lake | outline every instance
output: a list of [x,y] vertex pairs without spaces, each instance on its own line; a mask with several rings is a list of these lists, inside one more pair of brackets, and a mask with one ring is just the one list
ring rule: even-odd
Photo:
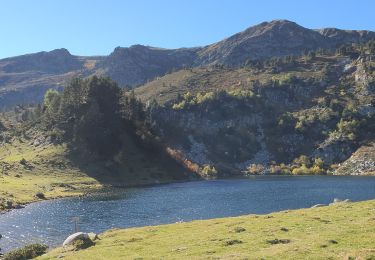
[[53,246],[60,245],[68,235],[74,232],[73,218],[78,217],[78,226],[80,231],[99,233],[112,228],[120,228],[162,224],[193,220],[235,216],[247,214],[263,214],[281,210],[311,207],[315,204],[329,204],[334,198],[347,199],[357,201],[375,198],[375,177],[341,176],[259,176],[242,179],[232,179],[188,182],[146,187],[124,189],[111,194],[99,195],[80,198],[71,198],[39,202],[28,205],[22,209],[12,211],[5,214],[0,214],[0,233],[3,237],[0,241],[0,247],[5,251],[30,243],[43,243]]

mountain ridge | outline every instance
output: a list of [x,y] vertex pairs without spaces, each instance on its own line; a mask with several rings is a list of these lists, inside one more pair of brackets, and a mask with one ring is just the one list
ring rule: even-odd
[[[116,47],[113,52],[106,56],[84,56],[72,55],[68,50],[63,48],[45,52],[40,52],[2,59],[0,59],[0,108],[11,107],[19,103],[33,103],[41,100],[46,89],[61,87],[73,78],[78,76],[85,77],[92,75],[109,76],[122,86],[136,87],[167,73],[185,68],[217,65],[222,64],[230,66],[238,66],[249,60],[254,60],[293,55],[298,55],[304,52],[319,49],[333,49],[341,45],[367,41],[375,38],[375,32],[370,31],[342,30],[334,28],[308,29],[288,20],[276,20],[268,22],[264,22],[246,29],[220,41],[206,46],[187,48],[168,49],[137,44],[129,47]],[[30,95],[30,99],[26,98]]]

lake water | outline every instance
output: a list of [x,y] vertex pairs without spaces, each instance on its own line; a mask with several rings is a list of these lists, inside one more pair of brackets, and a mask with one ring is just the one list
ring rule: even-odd
[[79,217],[79,231],[99,233],[111,228],[118,228],[163,224],[184,221],[242,215],[254,213],[261,214],[288,209],[305,208],[319,203],[326,204],[332,202],[334,198],[349,199],[355,201],[371,199],[375,199],[375,177],[335,176],[282,176],[278,177],[268,176],[262,176],[243,179],[233,179],[179,183],[147,187],[125,189],[110,195],[101,195],[84,198],[72,198],[34,203],[27,206],[23,209],[11,211],[5,214],[0,214],[0,233],[3,237],[0,241],[0,247],[5,251],[30,243],[43,243],[53,246],[60,245],[69,234],[73,233],[74,229],[72,218]]

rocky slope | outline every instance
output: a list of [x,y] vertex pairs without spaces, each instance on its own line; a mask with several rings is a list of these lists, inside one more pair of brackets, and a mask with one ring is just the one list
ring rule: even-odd
[[150,106],[150,120],[155,132],[174,150],[202,172],[223,174],[244,172],[249,173],[293,173],[297,174],[329,172],[339,174],[374,174],[374,166],[366,159],[361,159],[365,165],[361,171],[344,170],[344,165],[336,170],[335,164],[345,161],[359,146],[369,144],[375,137],[375,103],[374,51],[373,46],[360,54],[360,49],[365,47],[357,46],[349,53],[343,55],[320,53],[311,58],[304,56],[294,59],[268,60],[261,64],[254,64],[240,68],[225,68],[219,67],[188,69],[169,74],[136,89],[135,94]]
[[237,66],[248,60],[262,59],[274,56],[283,56],[296,54],[320,48],[329,49],[345,44],[363,42],[375,38],[375,33],[367,31],[347,31],[336,29],[328,29],[314,30],[308,29],[286,20],[278,20],[259,24],[212,45],[194,48],[170,49],[163,49],[137,45],[126,48],[117,47],[109,56],[97,57],[83,57],[71,55],[67,50],[63,49],[19,56],[0,60],[0,108],[10,107],[18,103],[27,103],[39,101],[47,88],[57,88],[62,86],[73,77],[79,76],[100,75],[107,75],[114,79],[121,85],[137,86],[169,72],[178,70],[187,67],[197,67],[218,64]]
[[375,175],[375,143],[371,143],[362,146],[350,156],[351,157],[341,164],[339,166],[335,173],[339,175]]

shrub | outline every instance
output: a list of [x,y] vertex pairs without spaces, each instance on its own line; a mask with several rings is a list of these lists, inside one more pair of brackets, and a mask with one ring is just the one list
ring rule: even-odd
[[198,93],[195,99],[196,104],[200,104],[208,100],[212,100],[213,99],[215,95],[214,96],[214,92],[208,92],[204,94],[200,93]]
[[292,171],[292,174],[296,175],[300,175],[307,174],[307,175],[314,174],[324,174],[327,172],[324,168],[324,161],[320,158],[316,158],[313,163],[312,166],[310,160],[307,156],[301,156],[293,161],[293,162],[299,165],[295,165],[295,166]]
[[22,248],[16,249],[7,253],[4,257],[3,260],[22,260],[35,258],[46,253],[48,246],[40,244],[32,244],[26,246]]
[[324,163],[324,161],[320,158],[315,158],[314,161],[314,165],[320,167],[320,168],[323,167]]
[[265,167],[261,164],[252,164],[247,167],[247,171],[248,173],[258,175],[256,174],[261,174],[265,171]]
[[27,161],[23,158],[20,160],[20,164],[25,165],[27,165]]
[[35,197],[39,198],[40,199],[45,199],[45,195],[41,192],[37,192],[35,195]]
[[229,246],[237,244],[241,244],[244,243],[240,240],[234,239],[235,240],[231,240],[225,241],[224,245],[227,246]]
[[201,173],[204,174],[206,176],[213,176],[217,175],[217,171],[214,166],[211,167],[210,165],[206,165],[202,168]]
[[303,164],[299,167],[297,167],[292,170],[292,174],[297,175],[301,175],[308,174],[310,173],[309,168],[307,168],[305,164]]
[[283,164],[277,165],[271,165],[271,166],[270,170],[271,174],[284,175],[288,175],[292,173],[290,167],[291,166],[288,166],[282,163]]
[[229,96],[241,98],[250,98],[254,96],[254,94],[251,90],[245,89],[232,89],[234,90],[227,91],[227,93]]
[[306,155],[301,155],[301,156],[293,160],[293,164],[294,163],[300,166],[305,165],[305,166],[309,166],[311,165],[311,161],[310,161],[309,157],[305,156]]
[[267,240],[267,243],[274,245],[277,244],[286,244],[290,243],[290,240],[288,239],[276,239],[278,238],[271,240]]
[[179,103],[173,104],[172,109],[176,110],[180,110],[184,109],[186,105],[186,101],[184,100]]

